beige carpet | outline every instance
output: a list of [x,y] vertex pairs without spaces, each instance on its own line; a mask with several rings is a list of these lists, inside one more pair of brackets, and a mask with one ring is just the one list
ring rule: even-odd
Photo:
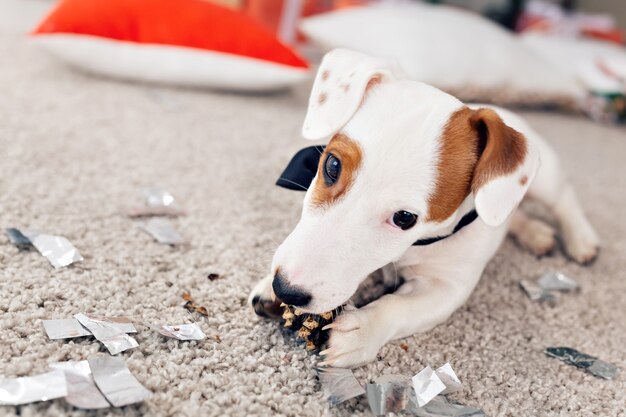
[[[156,395],[141,405],[90,413],[71,408],[61,400],[20,407],[0,407],[0,415],[251,416],[333,416],[371,415],[364,401],[352,401],[329,412],[315,379],[316,359],[273,323],[257,319],[244,305],[249,289],[266,271],[275,245],[287,234],[299,215],[301,194],[275,188],[273,182],[292,153],[307,144],[298,137],[304,113],[306,88],[287,95],[247,96],[141,86],[97,79],[71,71],[32,49],[10,24],[0,34],[0,226],[34,227],[70,238],[86,258],[83,263],[56,272],[37,252],[20,252],[0,236],[0,375],[21,376],[44,372],[51,361],[79,360],[105,351],[93,340],[49,341],[42,329],[42,319],[63,318],[85,311],[106,315],[129,315],[139,326],[139,347],[122,354],[135,376]],[[569,262],[561,253],[539,260],[521,251],[507,240],[466,306],[434,331],[403,340],[409,346],[406,352],[395,342],[383,347],[378,361],[355,371],[361,381],[388,372],[411,374],[425,366],[451,361],[464,385],[452,398],[482,408],[491,416],[623,416],[626,402],[626,225],[623,208],[626,203],[626,130],[600,126],[581,118],[534,112],[526,116],[559,150],[590,216],[605,242],[599,261],[586,269]],[[156,244],[131,221],[118,213],[118,207],[136,200],[138,187],[155,184],[170,189],[190,214],[175,223],[192,244],[185,250]],[[567,296],[554,308],[533,303],[516,287],[519,279],[532,278],[549,269],[558,269],[581,281],[582,294]],[[145,326],[156,323],[182,323],[191,318],[181,306],[183,289],[188,291],[209,310],[209,318],[197,318],[209,338],[200,342],[180,342],[161,338]],[[543,348],[555,345],[568,345],[618,364],[624,370],[615,381],[603,381],[543,355]],[[207,273],[221,273],[222,280],[208,281]]]

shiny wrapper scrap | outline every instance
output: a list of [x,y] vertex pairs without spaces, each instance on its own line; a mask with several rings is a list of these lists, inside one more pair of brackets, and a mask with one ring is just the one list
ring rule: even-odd
[[32,247],[32,243],[19,229],[15,228],[7,228],[6,233],[8,237],[10,242],[14,245],[20,250],[28,250]]
[[172,224],[168,219],[156,217],[149,220],[141,225],[142,230],[151,235],[159,243],[171,245],[181,245],[187,243],[183,237],[179,232],[175,230]]
[[106,356],[88,357],[88,362],[95,382],[97,386],[109,402],[116,407],[120,407],[150,399],[153,394],[148,390],[135,378],[127,367],[123,359]]
[[552,304],[557,300],[558,292],[570,292],[579,290],[579,285],[571,278],[559,272],[550,271],[545,273],[534,282],[532,281],[524,280],[520,281],[520,286],[526,293],[530,299],[534,301],[545,302]]
[[455,402],[449,401],[443,394],[436,397],[423,407],[409,409],[408,411],[412,414],[418,417],[486,417],[485,413],[480,409],[463,405]]
[[48,337],[52,340],[64,339],[87,336],[91,336],[93,334],[84,327],[75,319],[55,319],[53,320],[44,320],[43,325]]
[[176,205],[175,199],[172,194],[165,190],[157,187],[146,187],[141,190],[141,192],[144,197],[146,206],[151,207],[172,207]]
[[616,376],[619,370],[616,365],[601,360],[596,357],[582,353],[573,348],[565,347],[547,347],[544,352],[549,356],[554,357],[566,363],[582,369],[598,377],[610,380]]
[[174,217],[185,215],[185,212],[177,204],[172,194],[160,188],[145,188],[141,190],[144,198],[144,206],[137,206],[126,209],[126,213],[131,217],[169,216]]
[[67,394],[67,386],[64,372],[60,370],[54,370],[47,373],[34,376],[15,378],[7,378],[0,376],[0,405],[18,405],[31,403],[41,401],[46,401],[57,398],[65,397]]
[[536,283],[531,281],[526,280],[522,280],[519,284],[520,286],[532,301],[547,302],[551,303],[556,300],[556,296],[550,292],[545,290],[540,286]]
[[31,231],[22,231],[22,233],[43,256],[46,257],[55,268],[59,268],[71,265],[73,263],[82,261],[83,258],[78,251],[65,237],[45,234]]
[[111,354],[114,355],[124,351],[138,346],[137,341],[126,333],[123,329],[130,327],[128,323],[123,323],[120,327],[120,323],[112,323],[87,316],[83,314],[76,314],[74,317],[85,327],[92,333],[97,340],[104,344]]
[[375,380],[373,383],[368,383],[365,387],[368,403],[373,414],[377,416],[385,415],[389,413],[398,413],[411,407],[411,403],[412,391],[410,378],[399,375],[383,375]]
[[438,368],[435,372],[437,376],[445,386],[445,390],[440,393],[442,394],[448,394],[456,392],[461,389],[461,382],[455,373],[450,364],[451,363],[447,363],[442,366]]
[[51,363],[50,368],[64,371],[67,384],[67,395],[65,399],[68,403],[76,407],[84,409],[98,409],[111,407],[109,403],[97,387],[93,378],[90,366],[86,360],[84,361],[74,361]]
[[575,291],[579,289],[578,283],[571,278],[559,272],[551,271],[544,274],[538,279],[537,283],[543,290],[550,291],[561,291],[565,292],[570,291]]
[[416,395],[418,405],[422,407],[427,404],[434,398],[445,390],[446,386],[431,367],[427,366],[412,378],[413,387]]
[[166,325],[156,326],[155,328],[161,335],[172,338],[185,341],[186,340],[203,340],[206,336],[197,323],[189,323],[191,324],[173,325]]
[[331,407],[333,407],[352,398],[365,394],[365,390],[361,384],[356,379],[352,371],[348,369],[336,368],[317,368],[318,375],[322,389]]

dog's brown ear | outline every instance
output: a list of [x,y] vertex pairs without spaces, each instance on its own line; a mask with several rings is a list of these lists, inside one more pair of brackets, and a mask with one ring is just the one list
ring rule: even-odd
[[402,73],[397,65],[354,51],[343,49],[335,49],[324,56],[316,77],[309,101],[309,105],[302,132],[305,139],[317,140],[329,137],[338,132],[350,119],[362,103],[368,89],[376,84],[400,77]]
[[470,122],[477,135],[479,158],[475,167],[471,187],[475,200],[476,210],[482,220],[488,225],[497,226],[503,223],[522,200],[540,165],[538,153],[521,133],[506,125],[497,113],[490,109],[482,108],[474,111],[470,117]]

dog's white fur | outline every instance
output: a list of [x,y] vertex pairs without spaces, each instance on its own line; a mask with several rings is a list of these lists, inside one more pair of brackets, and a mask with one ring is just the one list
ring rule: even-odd
[[[566,249],[575,260],[584,264],[597,255],[598,240],[561,168],[556,153],[521,118],[506,110],[492,107],[506,124],[526,137],[528,150],[525,160],[513,173],[496,177],[466,199],[450,217],[441,222],[421,221],[428,212],[429,196],[434,192],[442,131],[452,114],[464,106],[459,100],[428,85],[404,79],[397,68],[385,62],[348,50],[334,50],[324,58],[314,85],[303,132],[307,139],[323,139],[340,132],[357,142],[362,151],[362,163],[348,192],[328,207],[316,207],[311,202],[311,190],[306,194],[300,222],[275,252],[270,276],[259,282],[249,299],[273,300],[272,278],[279,267],[290,284],[306,290],[313,298],[303,309],[314,314],[328,311],[346,302],[370,273],[393,261],[405,282],[395,293],[389,294],[362,308],[345,311],[333,324],[323,364],[341,367],[350,367],[372,360],[387,341],[426,331],[444,321],[467,300],[489,261],[509,231],[522,245],[538,255],[545,254],[555,246],[555,231],[548,225],[525,215],[516,208],[525,194],[545,204],[558,219]],[[428,246],[411,246],[416,239],[449,234],[461,217],[475,207],[480,218],[452,236]],[[402,232],[387,221],[397,210],[407,210],[421,216],[414,228]],[[528,185],[519,181],[520,176],[528,176]]]

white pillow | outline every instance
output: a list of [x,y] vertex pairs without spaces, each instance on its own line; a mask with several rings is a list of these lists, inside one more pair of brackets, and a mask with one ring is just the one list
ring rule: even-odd
[[214,51],[168,45],[148,44],[141,44],[86,35],[63,34],[37,35],[31,41],[71,66],[91,73],[128,80],[191,87],[204,87],[238,91],[259,92],[276,90],[288,87],[308,79],[310,75],[306,68],[297,68],[268,61]]
[[609,42],[590,39],[567,38],[531,32],[521,36],[521,40],[527,47],[551,62],[555,67],[579,80],[588,90],[598,93],[609,93],[624,92],[626,77],[626,52],[625,48]]
[[411,78],[428,83],[456,95],[465,100],[475,100],[497,102],[503,104],[552,104],[572,106],[586,93],[572,77],[557,70],[548,62],[521,44],[515,36],[491,22],[475,14],[450,7],[421,4],[385,4],[365,7],[340,10],[308,18],[302,22],[301,29],[313,42],[328,50],[339,47],[352,49],[376,56],[395,59]]

